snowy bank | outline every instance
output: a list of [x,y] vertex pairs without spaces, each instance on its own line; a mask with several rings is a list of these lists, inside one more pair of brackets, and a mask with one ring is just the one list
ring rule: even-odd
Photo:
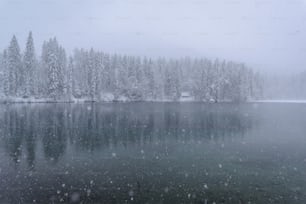
[[251,100],[247,102],[254,103],[306,103],[306,100]]
[[68,100],[56,100],[49,98],[21,98],[16,97],[12,98],[0,98],[0,103],[70,103],[74,101]]
[[[78,98],[74,97],[68,98],[70,97],[65,97],[57,99],[49,98],[27,97],[6,97],[2,95],[0,98],[0,103],[88,103],[99,102],[103,103],[128,102],[177,102],[181,103],[190,102],[215,103],[236,103],[231,100],[219,100],[217,101],[213,99],[202,100],[198,100],[193,96],[184,92],[181,97],[177,99],[166,98],[155,98],[157,99],[149,98],[144,99],[138,98],[131,98],[126,96],[120,95],[115,96],[114,94],[110,93],[104,93],[99,96],[93,99],[90,97],[84,97]],[[248,102],[279,102],[284,100],[249,100]],[[305,102],[306,104],[306,101],[302,101]]]
[[[164,98],[165,99],[150,99],[134,100],[124,96],[120,96],[115,98],[109,95],[106,97],[101,97],[100,99],[82,98],[61,99],[57,99],[55,100],[51,98],[36,98],[32,97],[28,98],[16,97],[4,98],[6,97],[0,98],[0,104],[7,103],[7,104],[12,103],[100,103],[98,102],[105,103],[114,103],[118,102],[122,103],[127,102],[157,102],[164,103],[169,102],[169,103],[173,102],[182,103],[194,102],[211,103],[231,103],[234,101],[228,100],[220,100],[216,102],[216,101],[212,99],[210,100],[197,100],[192,97],[186,97],[180,98],[176,100]],[[247,101],[250,102],[262,102],[260,101]]]

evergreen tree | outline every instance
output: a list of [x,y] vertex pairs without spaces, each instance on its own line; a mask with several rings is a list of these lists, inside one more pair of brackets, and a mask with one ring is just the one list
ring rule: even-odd
[[34,44],[32,34],[32,32],[30,32],[27,40],[25,54],[24,52],[23,63],[24,73],[25,83],[24,92],[25,96],[33,96],[34,94],[34,90],[35,83],[34,85],[35,78],[34,80],[35,76],[34,75],[36,67],[36,62]]
[[70,101],[73,97],[74,89],[74,79],[73,81],[74,75],[73,76],[74,69],[73,58],[71,57],[69,57],[68,69],[67,76],[67,94]]
[[10,45],[8,49],[7,59],[8,79],[8,91],[10,96],[20,96],[21,88],[24,84],[24,73],[22,69],[21,57],[20,50],[16,37],[14,35],[10,43]]
[[9,96],[9,74],[8,65],[7,67],[8,62],[6,61],[8,61],[7,52],[5,49],[3,52],[1,63],[2,71],[2,79],[3,93],[5,96]]
[[88,79],[89,95],[91,98],[91,100],[95,100],[97,95],[97,71],[96,56],[92,48],[89,53],[88,64]]
[[45,67],[47,75],[47,89],[46,93],[48,97],[50,97],[55,100],[63,96],[64,90],[64,76],[66,65],[66,57],[65,50],[61,47],[59,46],[57,41],[56,38],[52,38],[54,39],[51,39],[43,45],[42,57],[43,63]]
[[65,80],[67,73],[67,63],[66,52],[64,48],[60,46],[59,46],[57,51],[58,59],[58,67],[57,71],[58,81],[58,86],[57,91],[60,96],[63,96],[65,93],[66,86],[65,84]]
[[69,57],[68,66],[65,49],[58,44],[55,37],[43,43],[42,51],[40,60],[36,61],[32,34],[30,31],[27,42],[22,62],[18,42],[14,35],[9,47],[1,56],[0,72],[2,91],[6,97],[28,96],[47,97],[56,100],[63,99],[84,98],[96,100],[102,93],[113,94],[115,100],[124,97],[130,100],[178,100],[183,92],[188,92],[195,100],[216,102],[225,100],[238,101],[243,101],[254,98],[257,99],[263,96],[263,80],[260,74],[240,63],[223,61],[217,59],[213,61],[205,58],[197,59],[185,58],[168,60],[163,58],[154,59],[103,53],[94,51],[93,49],[87,50],[81,49],[75,51],[73,57]]

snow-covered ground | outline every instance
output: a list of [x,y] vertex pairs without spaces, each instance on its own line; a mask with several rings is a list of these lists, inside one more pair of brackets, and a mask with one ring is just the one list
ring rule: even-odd
[[0,103],[53,103],[58,102],[65,103],[72,102],[74,101],[66,100],[54,100],[50,98],[31,98],[33,97],[27,98],[18,97],[14,97],[12,98],[0,98]]
[[[82,98],[62,99],[56,100],[49,98],[37,98],[31,97],[27,98],[17,97],[9,97],[11,98],[0,97],[0,103],[77,103],[98,102],[134,102],[126,97],[120,95],[116,100],[113,95],[109,94],[107,94],[100,97],[100,99],[94,100],[93,100],[89,98]],[[249,100],[246,102],[251,103],[306,103],[306,100],[278,100],[274,99],[276,100]],[[168,99],[148,99],[142,101],[146,102],[193,102],[198,101],[191,97],[182,97],[177,100],[176,101]],[[217,103],[222,103],[231,102],[230,100],[221,100]],[[205,102],[214,103],[214,99],[209,101],[202,101]]]
[[251,100],[247,102],[251,102],[254,103],[252,102],[261,103],[306,103],[306,100]]
[[88,98],[83,98],[61,99],[57,99],[55,100],[51,98],[40,98],[30,97],[26,98],[18,97],[0,97],[0,103],[79,103],[92,102],[94,101]]
[[[20,98],[16,97],[12,98],[0,98],[0,104],[3,103],[79,103],[100,102],[106,103],[119,102],[138,102],[138,100],[131,100],[124,96],[121,96],[115,99],[111,97],[107,98],[102,98],[97,100],[93,100],[88,98],[73,98],[69,100],[70,99],[59,99],[55,100],[50,98],[38,98],[40,99],[34,98]],[[198,101],[193,98],[186,98],[177,100],[165,99],[149,99],[141,100],[139,101],[146,102],[193,102]],[[210,102],[214,102],[212,101],[207,101]]]

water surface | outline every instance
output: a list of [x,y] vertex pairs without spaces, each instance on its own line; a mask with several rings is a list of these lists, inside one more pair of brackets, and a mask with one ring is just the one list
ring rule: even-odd
[[0,203],[173,203],[264,203],[306,203],[306,104],[267,104],[263,103],[237,104],[169,103],[121,103],[116,104],[28,104],[0,105]]

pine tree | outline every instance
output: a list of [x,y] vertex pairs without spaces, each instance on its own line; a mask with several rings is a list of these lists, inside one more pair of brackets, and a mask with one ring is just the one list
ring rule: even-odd
[[168,66],[166,65],[164,73],[165,78],[164,81],[164,94],[165,98],[169,100],[171,98],[172,94],[172,79],[173,81],[171,74],[171,73]]
[[32,34],[32,32],[30,32],[27,40],[25,53],[24,56],[23,60],[23,64],[25,83],[24,92],[25,96],[33,96],[34,94],[34,78],[35,76],[34,75],[36,67],[36,61],[34,45]]
[[59,46],[57,51],[58,59],[58,63],[57,72],[58,82],[57,93],[59,96],[63,96],[65,92],[65,78],[67,70],[67,63],[66,52],[64,48],[60,46]]
[[73,81],[74,75],[73,76],[74,69],[73,58],[71,57],[69,57],[68,71],[67,74],[67,94],[69,98],[70,101],[73,97],[74,87],[74,79]]
[[106,92],[110,92],[112,90],[111,83],[112,85],[112,80],[110,66],[110,55],[108,54],[103,53],[102,60],[102,68],[101,72],[104,72],[101,75],[101,91]]
[[88,66],[88,79],[89,95],[93,101],[96,100],[97,92],[96,94],[97,88],[97,70],[96,57],[95,53],[93,49],[91,49],[89,53]]
[[9,95],[14,97],[19,96],[21,91],[20,90],[21,88],[24,84],[24,74],[22,68],[21,58],[20,49],[16,38],[15,35],[14,35],[10,43],[10,45],[8,49],[7,65],[8,73],[8,79],[9,85],[8,89]]
[[69,58],[68,67],[65,49],[60,46],[55,37],[43,43],[41,58],[36,61],[32,34],[30,31],[27,42],[22,62],[17,40],[14,35],[11,41],[9,48],[1,55],[0,75],[2,90],[5,96],[10,97],[25,96],[50,97],[55,100],[60,99],[65,96],[70,99],[75,98],[89,97],[93,100],[98,99],[99,94],[104,92],[113,94],[115,99],[119,99],[122,95],[131,100],[160,100],[165,99],[172,100],[176,100],[180,98],[182,91],[187,91],[197,100],[215,101],[215,102],[224,100],[243,101],[253,98],[259,99],[263,94],[263,80],[260,74],[240,63],[215,60],[214,61],[203,58],[199,59],[184,58],[167,60],[163,58],[155,60],[144,57],[120,56],[120,55],[97,52],[92,49],[88,51],[83,49],[75,50],[74,56]]
[[47,74],[47,96],[51,97],[54,100],[58,99],[61,95],[63,91],[63,80],[64,82],[63,73],[64,73],[62,69],[63,63],[64,63],[61,58],[63,58],[64,52],[59,46],[57,41],[55,37],[44,44],[43,48],[43,52],[42,54]]
[[145,82],[145,86],[146,98],[151,100],[154,99],[155,99],[156,93],[155,86],[155,82],[153,68],[153,63],[151,59],[145,59],[144,64]]
[[7,61],[8,61],[7,56],[7,52],[5,49],[3,52],[1,64],[2,68],[2,76],[3,76],[2,78],[3,92],[5,96],[9,96],[9,72],[7,64],[8,64]]

